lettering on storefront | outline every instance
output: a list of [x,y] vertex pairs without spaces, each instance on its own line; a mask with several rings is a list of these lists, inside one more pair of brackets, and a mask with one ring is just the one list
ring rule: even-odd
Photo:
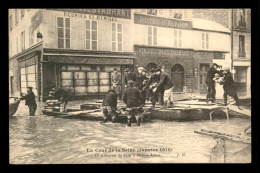
[[75,13],[90,14],[95,15],[99,15],[111,17],[123,18],[127,19],[131,19],[131,9],[50,9],[53,10],[62,11],[66,12]]
[[137,24],[149,25],[163,27],[173,28],[184,29],[192,29],[192,22],[188,21],[184,21],[172,19],[170,19],[159,17],[149,16],[138,14],[134,14],[134,23]]
[[64,12],[64,16],[66,17],[75,18],[80,18],[94,20],[104,20],[113,22],[117,22],[117,18],[114,17],[104,16],[90,14],[74,13],[68,12]]
[[156,57],[156,55],[168,57],[192,57],[192,53],[191,51],[183,50],[176,50],[170,49],[172,50],[166,49],[162,49],[146,48],[135,48],[135,52],[138,54],[151,55],[155,55]]
[[48,56],[48,61],[52,62],[61,63],[67,63],[84,64],[133,64],[133,59],[123,58],[125,59],[119,58],[91,58],[68,56]]

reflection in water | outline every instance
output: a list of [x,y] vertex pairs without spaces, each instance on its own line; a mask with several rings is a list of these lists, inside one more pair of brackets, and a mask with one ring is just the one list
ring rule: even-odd
[[[128,127],[124,124],[103,123],[95,121],[75,120],[50,117],[38,114],[36,117],[30,117],[25,114],[18,115],[9,119],[10,159],[10,163],[24,164],[28,163],[32,164],[61,163],[103,163],[134,163],[138,162],[145,163],[152,163],[156,162],[165,163],[186,163],[203,162],[209,163],[212,149],[216,144],[214,139],[206,136],[195,134],[193,130],[205,129],[231,133],[235,134],[239,133],[250,124],[250,120],[233,118],[228,122],[225,120],[215,119],[211,122],[207,120],[205,121],[181,122],[154,121],[139,126],[133,125],[132,127]],[[125,156],[121,157],[113,157],[119,153],[114,152],[110,153],[104,153],[100,152],[97,159],[95,149],[120,149],[139,149],[137,148],[150,149],[171,148],[173,151],[149,152],[141,152],[142,155],[137,156],[138,152],[127,152]],[[144,154],[152,154],[160,155],[157,157],[148,157]],[[95,152],[90,152],[92,150]]]

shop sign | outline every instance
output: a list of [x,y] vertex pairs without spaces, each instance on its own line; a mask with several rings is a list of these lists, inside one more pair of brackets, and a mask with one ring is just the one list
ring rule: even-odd
[[169,49],[165,49],[149,48],[137,48],[136,46],[135,51],[138,54],[152,55],[156,55],[168,57],[192,57],[192,52],[190,51],[185,50]]
[[[93,15],[99,15],[111,17],[123,18],[127,19],[131,19],[131,9],[52,9],[50,10],[62,11],[72,13],[90,14]],[[84,16],[85,15],[80,15],[76,17],[78,17],[83,16],[82,19]]]
[[89,14],[78,13],[64,12],[64,16],[66,17],[75,18],[80,18],[92,20],[104,20],[113,22],[117,22],[117,18],[114,17],[104,16]]
[[150,16],[138,14],[134,14],[134,23],[137,24],[149,25],[161,27],[175,28],[180,29],[192,29],[192,22],[188,21],[177,20],[168,18],[164,18],[160,17]]
[[129,58],[89,58],[83,57],[65,56],[48,56],[48,61],[52,62],[61,63],[67,63],[84,64],[133,64],[133,59]]

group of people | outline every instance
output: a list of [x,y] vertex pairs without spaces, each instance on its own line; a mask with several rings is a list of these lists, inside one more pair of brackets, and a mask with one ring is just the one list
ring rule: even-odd
[[[125,103],[127,108],[139,107],[143,107],[146,101],[147,95],[151,95],[151,100],[153,108],[157,102],[164,107],[173,107],[173,95],[174,83],[168,75],[164,71],[159,65],[148,72],[145,68],[141,67],[137,68],[138,74],[136,74],[128,68],[125,69],[125,90],[122,97],[123,102]],[[118,85],[113,85],[111,90],[105,95],[102,106],[105,117],[114,116],[115,112],[117,108],[117,99],[121,99],[119,90],[117,89]],[[112,75],[112,84],[119,84],[119,78],[116,71],[118,69],[114,69],[114,73]]]
[[236,92],[236,87],[235,83],[233,79],[232,73],[230,72],[230,68],[228,67],[223,68],[223,70],[221,69],[218,70],[219,67],[218,64],[214,63],[212,67],[210,67],[207,73],[207,77],[205,83],[206,83],[208,88],[208,92],[206,98],[206,102],[212,101],[210,102],[215,102],[216,98],[216,85],[223,85],[224,95],[223,93],[224,100],[224,104],[226,107],[227,103],[227,97],[228,95],[234,98],[235,102],[236,100],[236,105],[239,106],[239,99]]

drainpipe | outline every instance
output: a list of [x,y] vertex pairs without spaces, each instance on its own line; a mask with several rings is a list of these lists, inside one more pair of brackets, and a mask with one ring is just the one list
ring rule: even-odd
[[[233,18],[233,9],[231,9],[231,68],[232,72],[234,70],[233,67],[234,69],[233,64],[233,21],[234,23]],[[234,73],[232,73],[233,77],[234,79]]]

